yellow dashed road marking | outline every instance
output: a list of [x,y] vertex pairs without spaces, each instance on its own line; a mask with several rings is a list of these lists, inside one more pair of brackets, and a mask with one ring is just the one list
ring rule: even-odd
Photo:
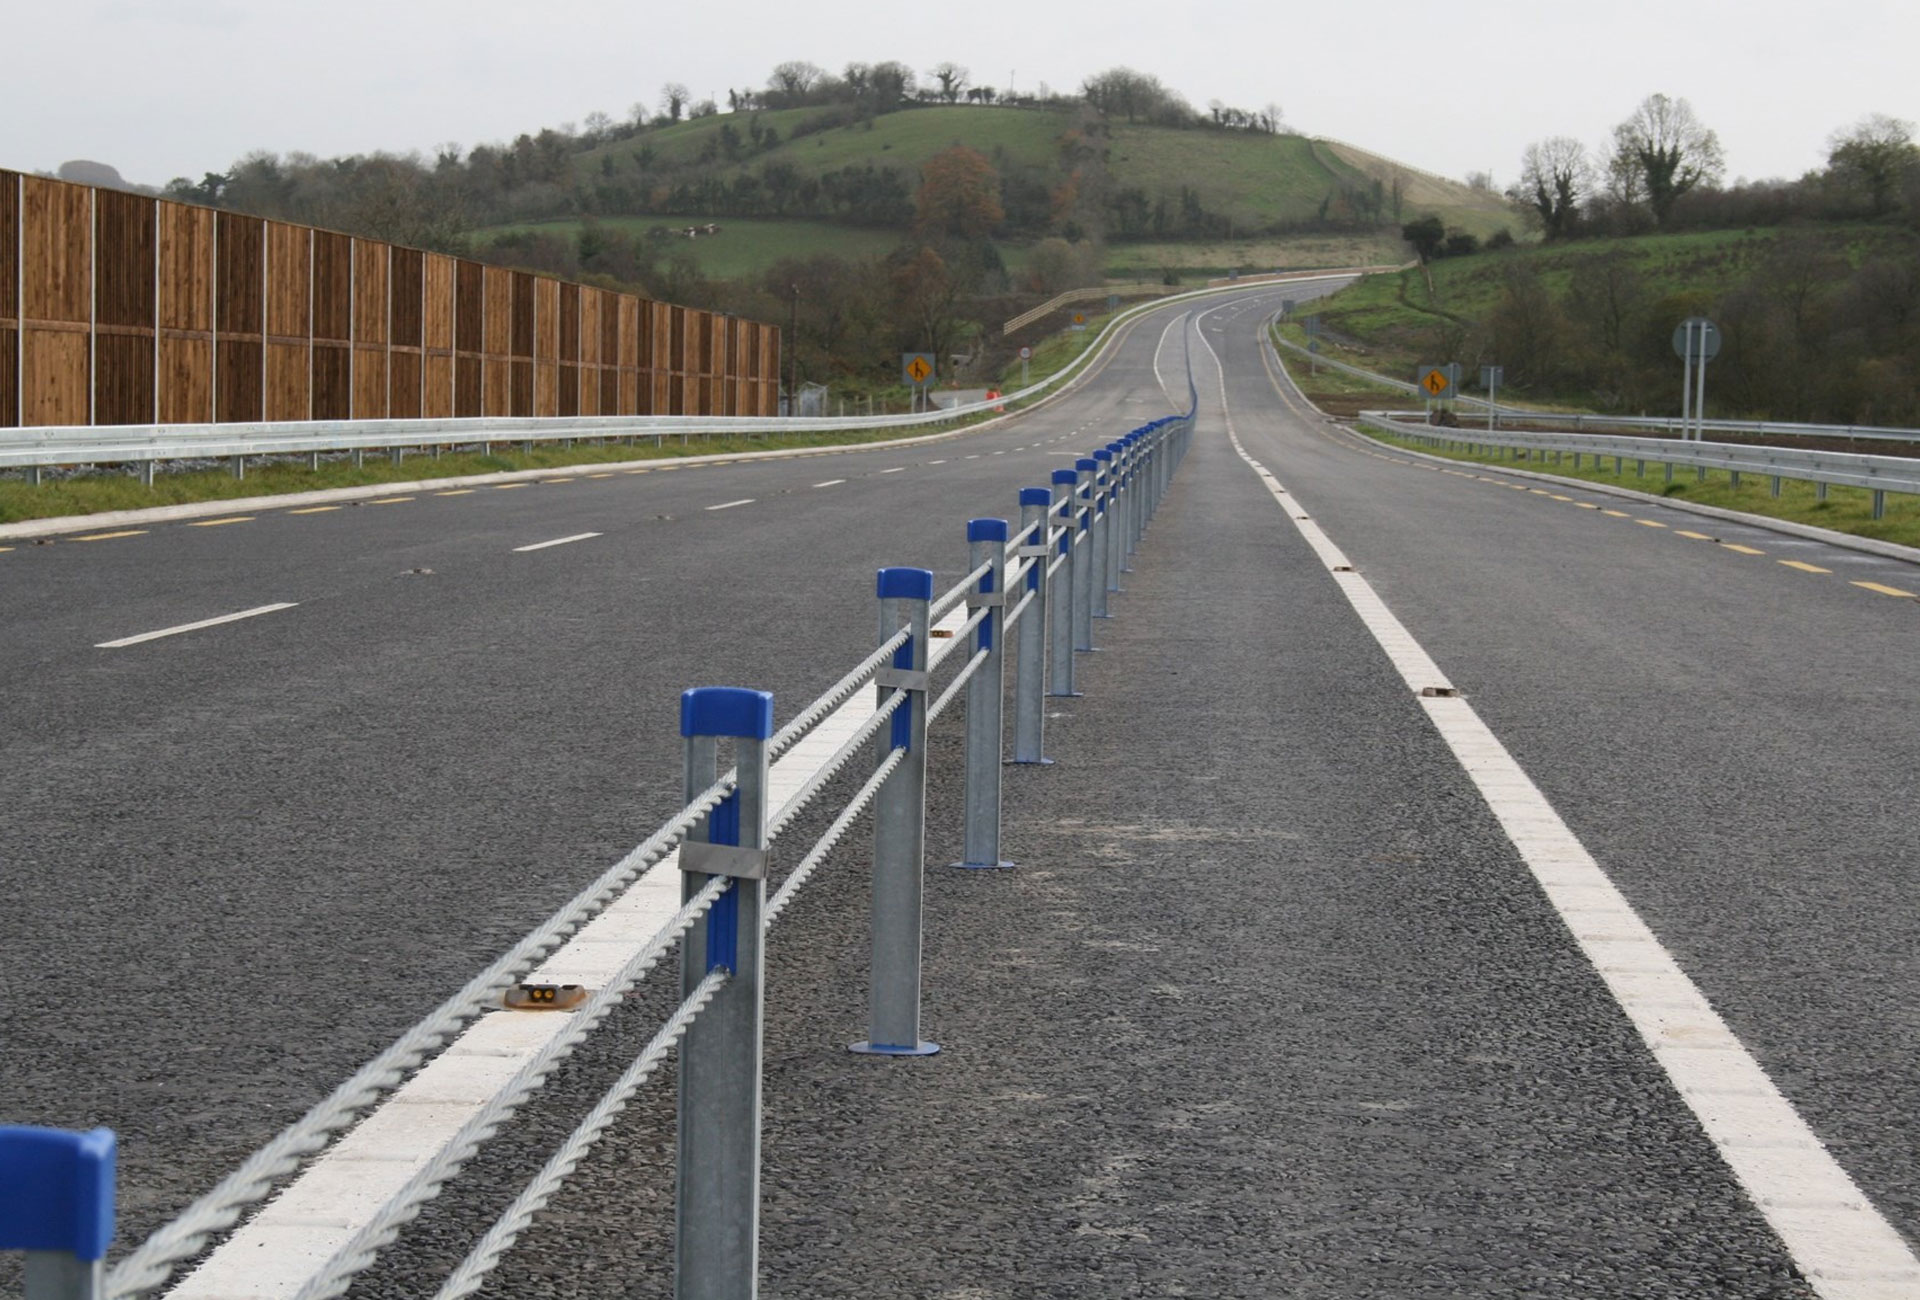
[[1668,526],[1663,523],[1647,519],[1636,519],[1635,522],[1644,526],[1663,529]]
[[1577,502],[1573,502],[1580,508],[1591,510],[1599,510],[1598,506],[1594,504],[1585,502]]
[[576,480],[572,478],[557,478],[549,480],[540,480],[541,484],[546,485],[572,485]]
[[525,482],[516,482],[514,483],[502,484],[494,485],[493,490],[511,490],[530,486]]
[[1852,580],[1852,585],[1881,594],[1895,597],[1916,598],[1916,593],[1872,582]]
[[629,475],[637,475],[651,473],[652,469],[633,469],[624,472]]
[[477,490],[474,489],[459,489],[446,491],[434,494],[440,497],[453,497],[463,495],[471,494]]
[[1676,535],[1695,540],[1700,540],[1713,541],[1714,539],[1708,535],[1696,532],[1684,530],[1676,530]]
[[82,535],[71,538],[70,540],[86,542],[108,540],[146,535],[149,530],[126,530]]
[[1830,574],[1832,570],[1824,568],[1803,562],[1791,560],[1782,560],[1777,562],[1785,566],[1809,573],[1822,574]]
[[189,526],[200,527],[211,527],[253,521],[254,516],[240,516],[190,522]]
[[1719,543],[1722,547],[1741,554],[1758,556],[1766,553],[1762,550],[1732,543]]
[[604,479],[616,476],[611,472],[599,473],[584,476],[593,479]]
[[1602,513],[1611,517],[1626,518],[1632,517],[1627,512],[1611,509],[1603,509]]
[[370,502],[370,504],[379,505],[405,503],[415,501],[414,497],[406,496],[401,497],[394,497],[375,499]]
[[297,515],[305,515],[336,511],[342,507],[331,505],[324,505],[290,510],[286,513]]

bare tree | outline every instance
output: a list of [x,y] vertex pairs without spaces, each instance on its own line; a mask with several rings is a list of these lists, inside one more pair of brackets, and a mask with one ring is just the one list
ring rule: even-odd
[[1664,224],[1676,200],[1698,185],[1717,183],[1724,171],[1724,155],[1716,135],[1698,119],[1687,100],[1654,93],[1641,102],[1630,117],[1615,128],[1613,150],[1608,169],[1615,188],[1639,189],[1652,209],[1656,222]]
[[824,70],[807,61],[788,61],[775,66],[768,80],[768,89],[784,97],[791,104],[798,104],[825,76]]
[[659,102],[662,113],[669,121],[678,122],[681,118],[684,110],[691,100],[691,93],[685,84],[670,82],[661,87]]
[[1569,137],[1553,137],[1529,145],[1523,153],[1520,179],[1508,195],[1539,225],[1548,240],[1563,238],[1573,233],[1578,221],[1580,206],[1592,188],[1593,170],[1584,145]]
[[958,102],[967,85],[970,75],[969,69],[950,61],[946,61],[937,65],[928,72],[939,84],[939,95],[945,102],[952,104]]
[[1898,207],[1904,181],[1920,169],[1920,148],[1914,141],[1914,123],[1875,113],[1848,128],[1836,131],[1829,139],[1829,169],[1831,179],[1846,188],[1862,192],[1872,215],[1881,215]]

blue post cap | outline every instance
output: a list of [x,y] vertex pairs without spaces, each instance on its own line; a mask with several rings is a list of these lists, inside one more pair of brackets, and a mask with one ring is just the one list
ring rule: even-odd
[[765,740],[773,734],[773,697],[770,692],[736,687],[690,688],[683,692],[681,700],[681,732],[684,737],[729,737]]
[[70,1253],[82,1261],[103,1260],[114,1230],[117,1139],[112,1131],[102,1127],[83,1133],[44,1128],[0,1126],[0,1249]]
[[1093,472],[1098,470],[1099,466],[1097,461],[1091,458],[1082,457],[1076,460],[1076,468],[1078,471]]
[[1020,489],[1019,496],[1019,503],[1022,507],[1029,506],[1045,506],[1052,503],[1052,493],[1049,488],[1041,487],[1028,487]]
[[1054,469],[1051,475],[1051,483],[1058,485],[1071,485],[1077,481],[1077,472],[1072,469]]
[[1108,445],[1108,449],[1117,454],[1124,452],[1127,444],[1124,440],[1116,440]]
[[934,576],[931,570],[907,567],[890,567],[879,570],[877,574],[877,596],[882,599],[907,599],[932,600]]
[[1107,447],[1103,447],[1094,451],[1093,456],[1096,462],[1110,462],[1114,457],[1113,451]]
[[967,541],[972,542],[991,541],[1006,542],[1009,536],[1009,526],[1007,520],[996,518],[977,518],[969,521],[967,527]]

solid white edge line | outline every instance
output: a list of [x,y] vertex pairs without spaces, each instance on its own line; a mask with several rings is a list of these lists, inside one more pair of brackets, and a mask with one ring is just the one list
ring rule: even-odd
[[1920,1260],[1829,1152],[1470,704],[1458,696],[1425,696],[1425,687],[1447,684],[1430,657],[1271,472],[1248,453],[1235,428],[1220,357],[1200,335],[1215,363],[1226,430],[1234,450],[1257,475],[1335,579],[1487,803],[1556,912],[1797,1267],[1823,1300],[1909,1300],[1920,1291]]
[[747,498],[708,506],[703,509],[707,511],[718,511],[754,503],[756,499]]
[[279,602],[233,613],[97,644],[94,648],[121,648],[172,636],[251,618],[296,607],[299,602]]
[[532,544],[512,548],[514,553],[524,553],[596,538],[604,535],[597,532],[587,532]]
[[[277,1300],[292,1296],[421,1168],[566,1024],[567,1012],[501,1012],[484,1013],[313,1162],[166,1294],[173,1300]],[[527,983],[579,984],[598,989],[656,934],[682,905],[677,849],[641,875],[625,892],[522,979]],[[876,710],[876,691],[861,690],[831,713],[770,768],[768,794],[774,817]],[[951,636],[933,641],[930,668],[964,644]],[[950,632],[964,623],[968,610],[956,607],[934,626]],[[672,978],[669,958],[649,978]]]

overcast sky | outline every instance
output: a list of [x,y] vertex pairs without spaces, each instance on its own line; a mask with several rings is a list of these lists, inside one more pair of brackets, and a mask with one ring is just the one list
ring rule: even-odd
[[1644,95],[1685,96],[1725,145],[1729,178],[1795,177],[1823,162],[1827,135],[1873,111],[1920,119],[1920,8],[1910,0],[1833,0],[1814,6],[1767,0],[1613,0],[1575,6],[1490,0],[1305,4],[1228,0],[1186,6],[1141,0],[1067,5],[985,0],[943,5],[877,4],[869,0],[629,2],[457,0],[68,0],[63,5],[6,0],[7,71],[0,87],[0,165],[34,171],[80,157],[109,163],[143,184],[220,169],[251,149],[331,155],[493,141],[604,111],[617,119],[672,80],[724,102],[727,87],[761,86],[774,63],[801,58],[834,71],[850,61],[900,60],[921,71],[950,58],[994,88],[1073,90],[1088,74],[1119,64],[1152,73],[1201,108],[1212,98],[1251,109],[1277,102],[1293,129],[1339,138],[1451,177],[1482,169],[1509,184],[1528,141],[1563,133],[1597,146]]

